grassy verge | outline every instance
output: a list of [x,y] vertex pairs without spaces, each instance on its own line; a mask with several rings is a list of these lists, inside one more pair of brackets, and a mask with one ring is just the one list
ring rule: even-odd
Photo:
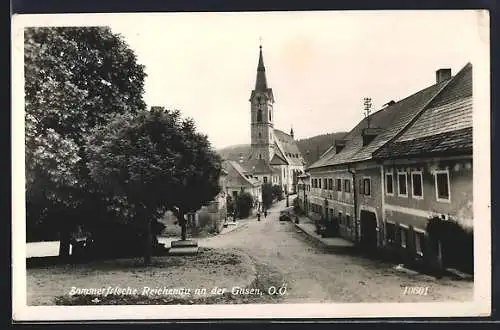
[[283,296],[279,294],[278,290],[284,282],[283,275],[273,268],[267,265],[257,263],[255,266],[257,273],[255,279],[246,287],[241,287],[226,288],[225,293],[200,296],[190,295],[185,297],[173,296],[152,296],[139,294],[131,295],[83,295],[77,295],[71,296],[65,295],[56,297],[55,300],[56,305],[156,305],[181,305],[204,304],[238,304],[277,303],[281,301]]

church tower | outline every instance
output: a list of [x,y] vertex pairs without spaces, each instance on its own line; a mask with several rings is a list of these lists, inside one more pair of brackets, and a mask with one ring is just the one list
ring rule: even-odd
[[273,124],[274,116],[273,109],[274,99],[272,89],[268,88],[262,52],[262,44],[259,47],[259,57],[255,87],[251,94],[250,100],[251,106],[251,157],[253,160],[258,159],[262,159],[269,163],[274,154],[274,133]]

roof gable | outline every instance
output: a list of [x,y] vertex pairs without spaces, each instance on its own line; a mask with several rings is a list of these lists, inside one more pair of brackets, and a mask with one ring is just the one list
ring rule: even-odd
[[440,151],[442,152],[455,150],[468,151],[472,146],[472,121],[473,111],[472,88],[472,66],[469,62],[450,82],[438,97],[437,96],[410,126],[409,124],[394,141],[387,144],[373,156],[382,158],[397,156],[421,154]]
[[367,118],[365,118],[345,136],[346,146],[338,153],[330,152],[309,167],[310,169],[319,167],[343,164],[371,159],[373,153],[393,138],[411,122],[443,89],[452,79],[428,87],[370,115],[370,127],[381,129],[381,133],[375,137],[373,141],[364,147],[362,134],[364,129],[367,128]]
[[286,160],[288,164],[293,165],[303,165],[304,161],[301,153],[296,142],[293,137],[286,133],[278,129],[274,129],[275,141],[276,146],[277,146],[281,153],[281,156]]

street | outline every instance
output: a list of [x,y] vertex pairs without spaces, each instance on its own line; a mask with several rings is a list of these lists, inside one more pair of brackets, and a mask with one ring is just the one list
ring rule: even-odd
[[[243,220],[248,226],[224,235],[214,237],[204,242],[204,246],[216,248],[238,248],[259,262],[275,268],[286,278],[287,292],[283,302],[290,303],[357,302],[420,302],[456,300],[461,301],[472,300],[474,283],[443,278],[438,280],[424,274],[413,275],[394,270],[393,265],[358,256],[344,255],[323,252],[306,241],[303,233],[298,232],[293,223],[278,221],[279,210],[285,207],[285,200],[275,204],[268,213],[267,219],[262,216],[260,223],[255,219]],[[421,291],[422,295],[414,293]]]

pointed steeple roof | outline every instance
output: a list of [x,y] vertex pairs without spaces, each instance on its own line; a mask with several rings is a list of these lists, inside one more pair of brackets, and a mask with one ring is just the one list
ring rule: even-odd
[[263,59],[262,50],[262,45],[260,45],[259,48],[259,58],[257,70],[257,74],[255,87],[255,91],[259,91],[262,92],[267,90],[268,89],[267,85],[267,81],[265,72],[265,68]]

